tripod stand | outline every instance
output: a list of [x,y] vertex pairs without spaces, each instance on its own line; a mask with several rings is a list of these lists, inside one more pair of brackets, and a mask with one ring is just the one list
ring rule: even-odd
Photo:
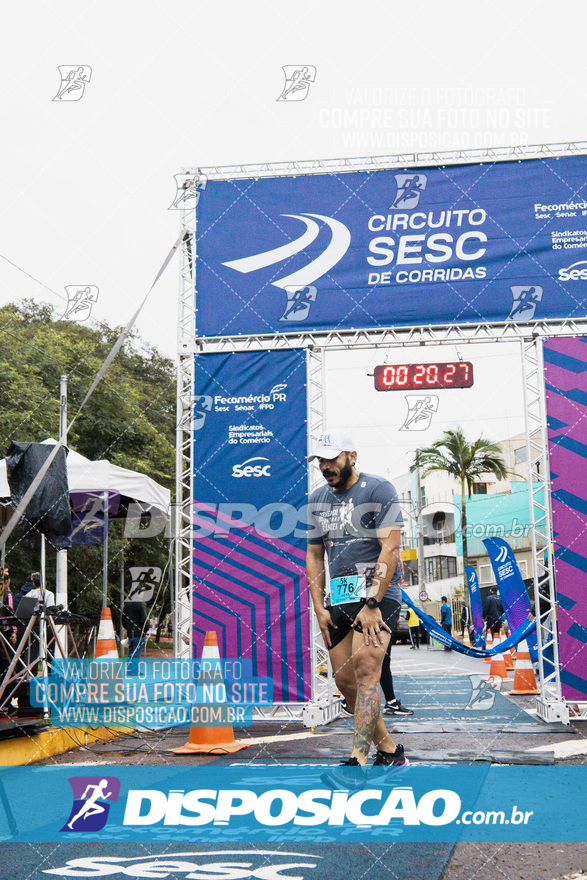
[[[64,646],[68,644],[72,646],[71,653],[77,659],[83,659],[97,629],[96,621],[64,611],[61,606],[47,606],[39,600],[31,616],[16,647],[12,646],[4,631],[0,630],[0,660],[4,658],[4,666],[8,661],[8,667],[0,679],[0,717],[10,715],[12,701],[24,683],[28,683],[35,674],[40,661],[42,676],[46,678],[50,672],[51,661],[56,658],[67,659],[67,652]],[[2,617],[2,625],[11,629],[17,626],[22,627],[23,621],[13,616]],[[45,691],[42,713],[45,721],[49,721],[49,707]],[[72,628],[74,624],[81,624],[83,629],[82,638],[76,638]]]

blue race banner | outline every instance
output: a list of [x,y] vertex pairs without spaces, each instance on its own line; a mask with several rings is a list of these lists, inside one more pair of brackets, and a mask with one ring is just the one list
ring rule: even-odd
[[[514,554],[510,546],[503,538],[489,538],[483,540],[488,553],[509,627],[511,631],[524,624],[531,612],[531,602]],[[538,655],[536,634],[533,632],[528,635],[527,643],[532,661],[536,663]]]
[[[345,781],[332,777],[336,764],[203,766],[194,767],[110,766],[105,773],[95,774],[96,767],[10,767],[3,769],[0,839],[5,842],[54,842],[66,847],[79,842],[138,842],[167,841],[168,859],[175,842],[214,844],[247,841],[290,843],[351,842],[359,843],[420,841],[585,841],[587,833],[587,812],[576,807],[587,799],[587,766],[408,766],[399,774],[379,767],[351,768]],[[100,876],[117,873],[115,853],[88,852],[93,862],[73,865],[68,870],[62,862],[52,860],[46,874],[66,876]],[[127,869],[125,875],[165,877],[165,870],[152,866],[149,874]],[[31,809],[31,791],[37,803],[48,805],[48,809]]]
[[495,537],[482,540],[488,553],[510,630],[513,630],[528,620],[528,616],[531,612],[531,602],[514,554],[509,544],[502,538]]
[[456,651],[474,657],[482,657],[491,656],[513,647],[528,636],[535,628],[535,621],[524,621],[518,628],[511,632],[507,639],[490,649],[484,649],[473,647],[469,647],[447,633],[438,622],[415,605],[406,592],[402,589],[402,601],[414,610],[427,632],[436,640]]
[[197,335],[202,336],[244,335],[313,330],[328,330],[578,318],[587,315],[587,156],[579,156],[413,169],[368,171],[209,181],[197,205]]
[[[104,541],[108,526],[108,521],[104,514],[104,492],[70,492],[70,502],[72,510],[72,522],[70,531],[65,537],[54,543],[61,548],[66,548],[76,545],[95,545]],[[120,502],[120,495],[116,493],[108,493],[107,510],[108,518],[117,514]]]
[[272,680],[274,702],[305,702],[311,692],[309,597],[305,573],[306,508],[307,504],[306,363],[304,350],[201,354],[195,360],[193,580],[194,584],[194,657],[200,656],[206,632],[216,631],[221,657],[251,659],[253,675]]
[[470,601],[474,630],[475,644],[479,647],[485,647],[485,641],[483,637],[484,621],[480,590],[478,578],[476,570],[472,566],[466,565],[465,570],[469,589]]

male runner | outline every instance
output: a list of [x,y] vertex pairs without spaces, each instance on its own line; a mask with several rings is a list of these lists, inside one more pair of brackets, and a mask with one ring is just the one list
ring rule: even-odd
[[[402,517],[395,488],[384,478],[360,473],[355,466],[357,454],[352,440],[346,432],[333,431],[322,434],[308,460],[316,459],[327,484],[314,491],[309,498],[309,527],[307,554],[307,573],[310,593],[322,635],[329,651],[336,682],[354,715],[352,756],[342,764],[346,766],[366,765],[372,741],[377,751],[374,764],[404,766],[407,762],[402,745],[396,746],[386,728],[381,714],[380,675],[384,655],[401,608],[398,562]],[[325,553],[328,560],[329,578],[329,596],[325,597],[326,578]]]

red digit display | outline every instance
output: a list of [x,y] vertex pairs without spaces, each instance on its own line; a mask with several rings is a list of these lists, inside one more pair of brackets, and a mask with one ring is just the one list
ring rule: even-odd
[[438,381],[439,365],[435,364],[430,364],[426,369],[426,387],[433,385]]
[[454,379],[456,372],[456,365],[453,363],[445,365],[444,382],[447,387],[454,385]]
[[419,363],[414,371],[413,382],[415,386],[423,386],[426,373],[426,366]]
[[446,388],[468,388],[473,386],[473,365],[469,362],[458,361],[449,363],[423,363],[392,365],[377,365],[374,370],[374,386],[376,391],[411,390],[436,390]]

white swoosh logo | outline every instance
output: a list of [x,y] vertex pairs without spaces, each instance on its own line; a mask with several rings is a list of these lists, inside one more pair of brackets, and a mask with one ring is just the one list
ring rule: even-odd
[[329,271],[344,255],[348,249],[351,239],[350,232],[344,224],[337,220],[323,215],[309,213],[305,215],[281,215],[301,220],[307,225],[307,230],[301,237],[286,245],[249,257],[227,262],[223,264],[240,272],[247,273],[283,261],[296,254],[315,240],[319,231],[318,225],[307,218],[312,217],[322,221],[328,225],[332,233],[331,241],[323,253],[304,267],[291,274],[271,283],[279,288],[307,286]]
[[306,230],[301,237],[283,246],[248,257],[227,262],[222,264],[243,273],[248,273],[285,260],[299,252],[314,241],[319,232],[319,225],[303,216],[286,214],[281,216],[293,217],[303,221],[306,225]]

